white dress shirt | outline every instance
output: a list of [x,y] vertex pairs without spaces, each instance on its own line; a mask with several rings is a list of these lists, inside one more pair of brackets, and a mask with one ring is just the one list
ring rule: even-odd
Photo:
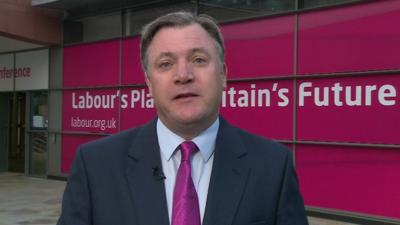
[[[195,153],[191,160],[191,166],[192,168],[191,173],[195,188],[198,194],[201,224],[203,220],[207,197],[213,161],[216,138],[219,126],[219,117],[217,120],[207,129],[198,136],[191,140],[196,144],[199,149],[199,152]],[[164,181],[165,187],[169,219],[171,225],[172,215],[173,194],[177,172],[180,164],[181,154],[178,150],[179,145],[186,140],[169,130],[158,118],[157,123],[157,134],[160,150],[163,173],[166,178]]]

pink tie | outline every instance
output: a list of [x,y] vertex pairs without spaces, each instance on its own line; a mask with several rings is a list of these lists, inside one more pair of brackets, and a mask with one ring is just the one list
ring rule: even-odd
[[200,225],[200,214],[199,207],[198,198],[191,175],[190,156],[198,150],[196,144],[190,141],[185,141],[180,145],[181,157],[181,162],[177,174],[173,198],[172,225]]

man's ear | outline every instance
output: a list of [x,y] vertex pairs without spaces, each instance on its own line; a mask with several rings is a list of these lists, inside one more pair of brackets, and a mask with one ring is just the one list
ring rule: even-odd
[[149,89],[150,96],[152,97],[153,93],[152,95],[152,86],[150,80],[150,79],[147,73],[146,74],[146,71],[144,75],[146,84]]

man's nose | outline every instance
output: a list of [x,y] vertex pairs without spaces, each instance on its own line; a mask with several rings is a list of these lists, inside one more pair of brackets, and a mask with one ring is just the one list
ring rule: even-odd
[[186,62],[181,62],[179,63],[178,64],[177,69],[175,77],[175,83],[183,84],[188,83],[193,81],[194,79],[193,71],[191,66],[190,63]]

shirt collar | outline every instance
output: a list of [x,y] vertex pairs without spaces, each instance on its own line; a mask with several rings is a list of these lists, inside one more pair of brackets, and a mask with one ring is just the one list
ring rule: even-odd
[[[169,161],[172,156],[177,148],[185,139],[181,137],[174,133],[165,126],[160,119],[157,119],[157,133],[160,149],[165,158]],[[219,126],[219,117],[218,117],[211,126],[204,131],[198,136],[191,140],[197,145],[204,161],[207,162],[210,158],[214,151],[215,147],[216,138]]]

